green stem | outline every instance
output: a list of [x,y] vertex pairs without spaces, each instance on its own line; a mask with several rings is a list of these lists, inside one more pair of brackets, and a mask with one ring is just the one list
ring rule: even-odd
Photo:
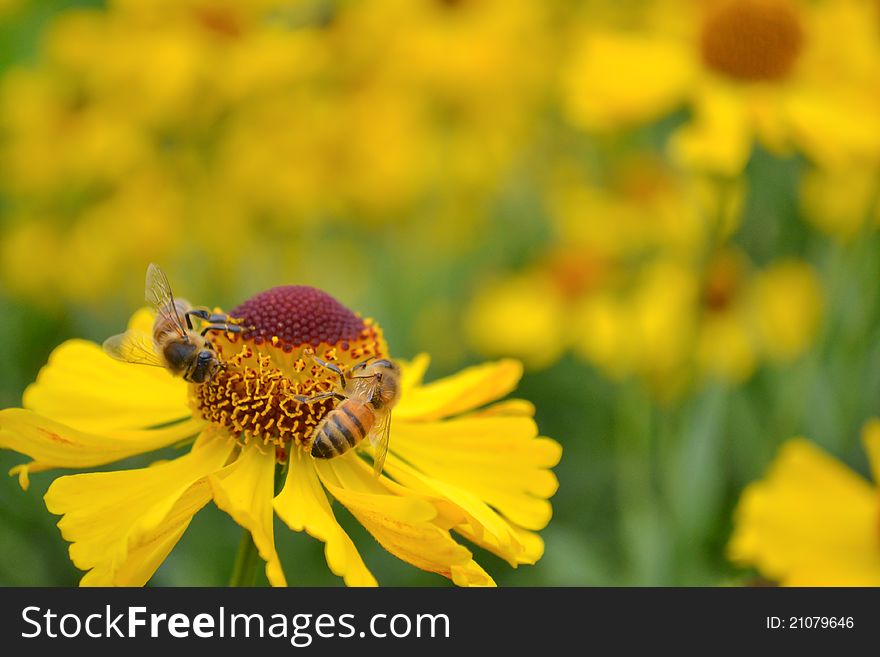
[[249,531],[244,529],[235,561],[232,574],[229,582],[229,586],[234,587],[254,587],[258,571],[258,567],[261,561],[256,547]]
[[619,390],[615,421],[615,450],[617,494],[620,518],[620,540],[628,581],[635,585],[661,586],[670,580],[671,542],[665,529],[668,525],[654,482],[655,472],[654,464],[656,447],[653,404],[648,392],[633,380]]

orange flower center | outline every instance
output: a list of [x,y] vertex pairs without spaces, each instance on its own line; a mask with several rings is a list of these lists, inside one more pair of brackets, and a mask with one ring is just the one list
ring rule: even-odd
[[243,16],[237,15],[231,8],[214,7],[206,5],[194,9],[194,17],[196,22],[201,28],[217,37],[225,39],[235,39],[241,37],[246,31],[245,22]]
[[704,281],[702,291],[702,305],[707,312],[714,313],[722,313],[733,305],[739,296],[744,276],[745,266],[741,259],[733,253],[722,253],[709,264]]
[[308,447],[313,429],[336,402],[332,399],[309,403],[297,402],[295,395],[309,397],[338,388],[338,376],[313,361],[313,355],[346,371],[355,364],[373,356],[388,356],[388,351],[380,329],[372,320],[362,318],[325,293],[307,286],[282,286],[258,294],[231,311],[230,316],[241,320],[241,325],[251,328],[239,334],[216,334],[212,340],[225,367],[208,383],[190,385],[191,403],[201,417],[226,429],[243,444],[256,439],[265,444],[274,443],[279,463],[287,460],[291,443]]
[[803,30],[800,19],[795,8],[789,0],[720,0],[707,11],[702,28],[700,44],[702,57],[707,66],[716,71],[744,81],[775,81],[785,78],[791,71],[803,46]]

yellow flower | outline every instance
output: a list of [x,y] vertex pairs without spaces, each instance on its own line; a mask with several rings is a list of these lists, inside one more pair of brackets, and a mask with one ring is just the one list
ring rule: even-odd
[[657,35],[643,35],[612,31],[595,32],[590,30],[579,35],[569,63],[563,74],[564,107],[568,118],[575,124],[589,131],[600,131],[643,124],[672,111],[682,104],[694,77],[694,66],[687,54],[674,40]]
[[709,223],[707,217],[717,217],[726,227],[737,222],[738,207],[734,204],[724,208],[718,207],[718,194],[708,196],[700,181],[679,175],[658,157],[646,152],[615,158],[602,173],[603,182],[583,180],[583,172],[570,164],[560,165],[551,184],[551,203],[553,227],[560,239],[574,251],[586,252],[586,258],[623,262],[628,262],[658,251],[686,257],[699,252],[706,240]]
[[823,310],[823,292],[817,276],[809,264],[792,259],[778,261],[755,273],[749,273],[746,257],[736,250],[729,249],[717,255],[711,263],[706,274],[701,295],[701,325],[697,346],[698,358],[702,371],[728,381],[739,382],[749,377],[762,359],[779,362],[794,360],[806,351],[817,333]]
[[817,276],[809,264],[793,260],[776,262],[757,272],[750,272],[748,260],[742,253],[732,248],[720,251],[703,269],[662,257],[644,266],[624,284],[588,293],[576,303],[571,313],[572,345],[576,353],[617,379],[635,375],[645,378],[662,397],[675,396],[687,383],[712,378],[737,383],[748,379],[763,360],[786,362],[803,355],[817,333],[823,307],[823,294]]
[[716,255],[709,264],[704,275],[698,301],[697,317],[700,324],[696,348],[697,363],[701,373],[727,381],[739,382],[746,379],[753,373],[758,361],[757,348],[749,321],[748,292],[748,262],[743,253],[733,249],[728,249]]
[[743,493],[734,516],[734,530],[729,546],[730,557],[738,564],[755,567],[764,576],[787,586],[880,586],[880,488],[880,420],[872,419],[863,428],[863,442],[869,458],[874,485],[803,438],[792,439],[784,445],[765,478],[748,486]]
[[479,290],[469,307],[464,324],[468,341],[479,353],[494,356],[513,356],[521,359],[530,367],[539,368],[547,366],[558,360],[565,348],[565,299],[553,282],[539,273],[518,275],[492,283]]
[[[109,296],[101,281],[129,276],[147,257],[135,257],[141,248],[164,260],[214,254],[217,236],[251,241],[254,250],[284,249],[285,272],[306,281],[310,271],[305,261],[328,222],[346,225],[340,233],[359,247],[359,232],[399,221],[411,229],[387,232],[402,241],[434,231],[458,251],[472,239],[504,177],[522,157],[540,119],[554,62],[553,10],[535,2],[502,0],[456,3],[435,1],[379,0],[369,3],[295,3],[265,0],[243,3],[232,0],[122,0],[56,12],[48,17],[34,56],[6,68],[0,77],[0,192],[12,221],[0,226],[0,242],[13,256],[0,267],[0,283],[14,295],[98,304]],[[130,223],[161,226],[160,239],[143,240],[135,234],[94,238],[107,230],[105,207],[114,205],[117,217],[150,210],[156,221]],[[66,265],[21,281],[20,250],[46,238],[50,255],[61,254]],[[340,278],[354,279],[364,264],[339,257]],[[90,235],[88,249],[67,249],[71,236]],[[259,216],[262,232],[241,229]],[[21,226],[39,221],[38,231]]]
[[[686,163],[721,174],[736,175],[744,168],[755,142],[782,156],[796,150],[827,166],[876,156],[880,143],[870,94],[865,92],[867,61],[876,60],[876,38],[870,25],[875,19],[873,7],[859,0],[810,3],[796,0],[717,0],[708,4],[700,18],[695,51],[701,62],[701,76],[693,94],[694,120],[679,131],[673,141],[673,149]],[[840,34],[848,36],[842,44]]]
[[644,124],[685,106],[692,110],[692,118],[672,136],[671,148],[679,160],[695,168],[728,177],[740,174],[757,142],[779,155],[797,150],[826,165],[876,157],[880,151],[880,133],[873,91],[877,84],[876,60],[879,46],[875,32],[876,7],[860,0],[839,0],[812,3],[801,0],[671,0],[633,13],[624,24],[591,25],[578,38],[565,76],[564,101],[571,122],[587,130],[619,129]]
[[[642,268],[626,290],[612,290],[585,300],[574,319],[578,337],[573,348],[583,356],[609,371],[612,376],[621,377],[634,375],[645,379],[655,393],[664,398],[673,398],[680,393],[687,381],[695,329],[695,300],[697,296],[697,279],[689,268],[671,260],[659,259]],[[591,322],[595,316],[604,326],[602,332],[592,333]]]
[[[68,475],[55,480],[44,497],[49,511],[63,516],[59,524],[74,564],[86,572],[82,585],[144,585],[182,536],[194,514],[211,500],[251,533],[272,585],[286,584],[274,543],[273,513],[293,530],[306,532],[324,542],[328,567],[349,585],[372,585],[376,583],[350,538],[336,521],[327,493],[350,511],[386,550],[416,567],[441,574],[459,585],[493,585],[493,580],[473,559],[470,551],[452,538],[451,530],[515,565],[537,562],[544,550],[538,531],[548,524],[557,481],[550,468],[558,462],[562,450],[555,441],[538,437],[531,404],[514,399],[485,406],[512,391],[522,373],[520,364],[510,359],[473,367],[445,379],[424,384],[427,355],[403,366],[400,400],[392,412],[391,447],[381,477],[353,450],[330,460],[314,459],[308,451],[313,428],[332,407],[332,402],[298,403],[294,395],[311,396],[336,386],[336,376],[310,359],[312,353],[346,370],[366,358],[389,354],[380,329],[313,288],[289,286],[262,292],[230,312],[252,328],[241,335],[217,334],[212,340],[226,367],[205,384],[189,384],[161,369],[112,361],[96,344],[74,339],[59,346],[24,396],[24,408],[0,410],[0,445],[33,459],[12,469],[26,489],[30,473],[55,468],[90,468],[171,445],[189,444],[185,454],[141,469]],[[150,312],[138,311],[129,328],[149,334],[153,325]],[[283,489],[275,496],[276,473],[284,476]]]
[[802,177],[800,183],[800,205],[803,216],[821,231],[845,242],[855,239],[866,225],[875,228],[880,225],[880,207],[876,202],[880,180],[877,166],[856,165],[851,166],[809,169]]
[[760,345],[764,353],[770,359],[783,362],[796,358],[807,349],[818,331],[824,305],[824,294],[820,283],[814,271],[808,264],[794,260],[779,260],[756,275],[751,292],[752,311]]

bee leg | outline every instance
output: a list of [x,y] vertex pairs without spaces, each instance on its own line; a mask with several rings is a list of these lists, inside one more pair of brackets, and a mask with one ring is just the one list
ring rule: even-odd
[[227,324],[235,322],[235,318],[231,318],[231,317],[223,313],[218,313],[214,314],[210,314],[208,317],[203,318],[208,322],[214,324]]
[[237,333],[243,331],[244,327],[238,325],[222,324],[210,324],[202,329],[201,334],[203,337],[210,331],[224,331],[232,333]]
[[224,324],[233,323],[237,321],[224,313],[212,313],[208,310],[204,308],[198,308],[196,309],[191,309],[186,313],[188,322],[189,324],[189,316],[194,316],[210,324]]
[[333,397],[340,401],[345,399],[345,396],[340,393],[333,391],[321,393],[312,397],[307,397],[298,395],[293,398],[300,403],[312,403]]
[[313,355],[312,358],[316,363],[323,367],[332,371],[338,375],[343,391],[346,386],[346,381],[345,376],[341,369],[335,364],[326,362],[318,358]]
[[187,318],[188,324],[190,321],[190,317],[194,316],[200,319],[209,321],[211,314],[208,310],[204,309],[189,309],[185,314]]

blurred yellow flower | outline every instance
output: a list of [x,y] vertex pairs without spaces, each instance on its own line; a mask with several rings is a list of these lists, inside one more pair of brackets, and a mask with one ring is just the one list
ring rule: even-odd
[[556,286],[544,276],[523,274],[501,280],[487,286],[479,291],[472,301],[465,319],[465,334],[470,343],[479,353],[491,356],[511,356],[523,360],[527,366],[538,368],[545,367],[556,361],[565,350],[566,315],[565,300]]
[[690,270],[670,260],[659,259],[642,268],[622,289],[611,288],[594,296],[588,294],[575,310],[573,321],[573,347],[576,353],[607,371],[616,378],[635,376],[645,379],[654,390],[673,397],[680,391],[693,338],[693,307],[697,281]]
[[743,381],[750,376],[761,360],[784,362],[793,360],[805,352],[817,334],[824,304],[824,297],[818,277],[809,264],[795,260],[780,260],[752,274],[744,255],[736,250],[729,249],[719,254],[709,265],[702,291],[702,317],[697,346],[698,361],[703,372],[734,382]]
[[[646,4],[645,9],[633,11],[625,20],[594,21],[576,36],[565,78],[562,101],[572,122],[587,130],[630,127],[651,122],[684,105],[692,109],[692,118],[674,134],[670,145],[675,156],[691,167],[725,176],[736,176],[743,170],[755,142],[780,155],[797,150],[825,166],[876,158],[880,151],[880,122],[871,90],[877,83],[876,61],[880,46],[875,34],[876,6],[862,0],[839,0],[810,3],[803,0],[675,0]],[[848,35],[842,44],[840,34]]]
[[[74,564],[86,572],[82,585],[144,585],[183,535],[193,515],[211,500],[251,533],[272,586],[287,583],[274,545],[273,514],[277,514],[293,531],[304,531],[324,542],[328,567],[349,585],[374,585],[376,581],[336,519],[325,491],[350,511],[386,550],[416,567],[442,575],[458,585],[493,585],[493,579],[473,560],[471,552],[452,538],[451,530],[515,565],[538,561],[544,546],[536,531],[548,525],[557,481],[550,468],[558,462],[562,450],[555,441],[537,436],[533,407],[525,401],[509,400],[489,405],[514,389],[523,368],[511,359],[472,367],[445,379],[423,384],[428,356],[420,356],[403,367],[401,398],[393,411],[391,446],[382,476],[376,477],[354,449],[330,460],[314,459],[308,451],[313,428],[332,407],[330,402],[300,403],[293,398],[333,389],[333,374],[309,360],[313,352],[346,370],[359,361],[389,353],[379,328],[311,287],[281,287],[259,294],[231,312],[252,328],[243,337],[220,333],[212,340],[226,367],[205,384],[189,384],[160,368],[140,367],[112,360],[94,343],[71,339],[58,347],[24,397],[24,408],[0,410],[0,446],[27,455],[33,460],[12,469],[26,489],[30,473],[55,468],[89,468],[169,446],[191,443],[186,454],[144,468],[64,476],[55,480],[44,497],[49,511],[63,516],[59,524]],[[150,335],[153,319],[148,311],[133,315],[130,329]],[[275,476],[284,473],[284,487],[275,495]]]
[[753,284],[752,294],[753,314],[762,351],[769,358],[779,361],[786,361],[794,359],[805,351],[817,333],[824,304],[824,294],[817,276],[808,264],[793,260],[779,260],[756,275]]
[[[874,74],[864,74],[867,62],[877,56],[877,38],[869,26],[875,18],[873,6],[859,0],[808,3],[801,0],[718,0],[707,4],[700,28],[698,45],[703,74],[694,92],[694,120],[679,131],[672,141],[673,150],[684,161],[698,168],[733,177],[745,166],[755,140],[774,153],[785,155],[797,150],[825,166],[877,157],[879,144],[877,119],[864,85]],[[841,44],[840,34],[847,34],[846,44]]]
[[877,535],[880,509],[880,420],[872,419],[863,428],[863,442],[869,458],[874,484],[870,483],[805,439],[797,438],[786,442],[764,479],[749,485],[744,491],[734,515],[734,531],[729,544],[729,557],[740,565],[755,567],[763,576],[787,586],[880,586],[880,540]]
[[[585,252],[566,258],[567,251],[556,251],[541,264],[481,288],[472,301],[466,319],[466,335],[472,348],[488,356],[512,355],[539,369],[555,363],[568,347],[614,379],[642,377],[663,397],[674,397],[691,382],[714,378],[736,384],[748,379],[763,360],[788,362],[807,351],[819,329],[825,298],[816,273],[809,264],[795,260],[780,260],[755,273],[744,253],[729,246],[719,251],[704,267],[674,258],[663,252],[639,265],[608,270],[608,263],[591,266]],[[576,277],[559,277],[559,271],[579,272]]]
[[880,190],[880,175],[876,166],[857,165],[831,168],[814,168],[805,172],[800,181],[800,209],[803,216],[821,231],[843,241],[849,241],[857,237],[866,226],[880,226],[880,206],[877,201]]
[[[0,269],[1,283],[15,295],[98,304],[108,294],[103,281],[137,273],[148,259],[212,258],[219,234],[249,241],[255,251],[285,243],[299,249],[310,241],[306,233],[341,223],[350,230],[439,218],[451,233],[470,233],[486,214],[486,203],[522,152],[539,119],[553,64],[552,12],[540,2],[498,0],[473,3],[393,0],[359,3],[233,2],[116,0],[100,7],[69,9],[51,16],[34,58],[4,70],[0,86],[0,165],[6,173],[0,181],[5,213],[13,219],[0,227],[1,243],[30,244],[34,234],[22,225],[36,220],[53,253],[60,244],[61,265],[25,282],[14,252]],[[66,280],[76,263],[95,261],[77,282]],[[110,207],[119,226],[135,228],[128,233],[107,225]],[[304,279],[308,270],[301,264],[295,274]],[[73,238],[91,234],[88,246]],[[259,221],[260,231],[242,229]]]
[[658,157],[645,151],[634,155],[622,156],[611,163],[603,173],[606,179],[601,182],[583,179],[583,173],[571,164],[559,164],[550,183],[551,222],[558,239],[572,251],[580,251],[584,260],[624,262],[658,252],[688,257],[703,248],[710,223],[707,218],[722,214],[726,223],[735,222],[736,207],[720,208],[706,204],[715,201],[716,195],[707,196],[700,181],[682,177]]
[[597,31],[592,27],[575,36],[576,42],[563,75],[563,106],[571,123],[590,131],[604,131],[645,124],[674,110],[683,104],[694,81],[696,73],[694,62],[675,40],[656,34],[636,34],[620,31]]
[[698,320],[700,324],[696,347],[696,358],[699,369],[708,376],[727,381],[740,382],[748,378],[757,366],[758,356],[752,328],[749,322],[748,291],[749,264],[744,254],[737,250],[729,248],[718,253],[709,263],[704,274],[698,302]]

